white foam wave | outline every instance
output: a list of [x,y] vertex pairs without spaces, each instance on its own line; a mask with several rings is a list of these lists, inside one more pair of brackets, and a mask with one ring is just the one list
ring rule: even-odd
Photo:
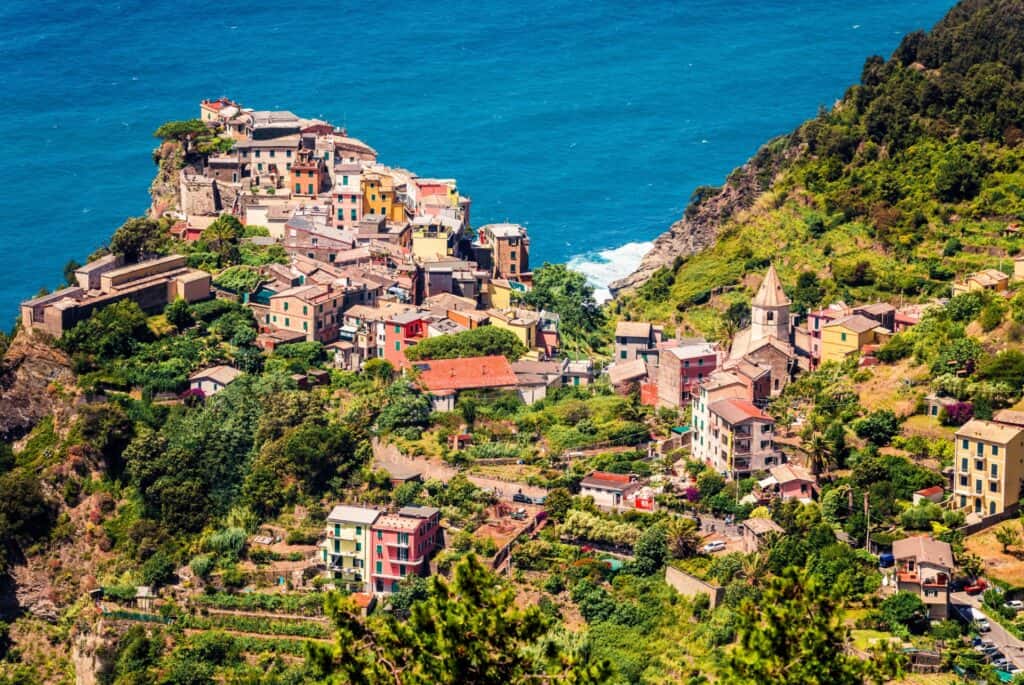
[[597,251],[575,256],[568,261],[567,266],[572,269],[583,273],[595,288],[595,297],[600,303],[612,299],[608,286],[611,282],[629,275],[638,267],[643,257],[653,246],[652,241],[628,243],[619,247]]

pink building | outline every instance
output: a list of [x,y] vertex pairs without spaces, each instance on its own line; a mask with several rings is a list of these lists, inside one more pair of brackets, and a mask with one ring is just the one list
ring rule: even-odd
[[427,325],[424,313],[414,310],[392,316],[385,321],[384,342],[384,358],[396,366],[400,366],[406,359],[404,351],[427,336]]
[[770,486],[774,486],[774,492],[784,500],[793,499],[806,503],[812,501],[818,489],[817,480],[808,470],[796,464],[789,463],[770,468]]
[[659,362],[657,380],[658,398],[662,406],[677,407],[685,406],[695,392],[698,385],[719,366],[722,354],[720,348],[714,343],[701,341],[661,348],[659,352]]
[[838,302],[830,305],[820,310],[807,312],[807,328],[809,339],[809,353],[811,360],[811,367],[816,368],[820,362],[821,354],[821,343],[822,329],[831,322],[851,314],[850,308],[844,302]]
[[376,593],[388,593],[397,591],[402,580],[409,576],[425,576],[429,570],[429,561],[433,554],[443,546],[443,536],[440,526],[440,512],[437,508],[421,506],[408,506],[400,509],[397,513],[381,516],[373,524],[371,530],[371,585]]

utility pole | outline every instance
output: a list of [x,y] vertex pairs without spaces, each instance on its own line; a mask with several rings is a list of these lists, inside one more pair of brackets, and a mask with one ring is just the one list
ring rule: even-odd
[[865,535],[866,541],[866,550],[870,553],[870,521],[869,498],[868,492],[864,491],[864,510],[866,522],[866,531]]

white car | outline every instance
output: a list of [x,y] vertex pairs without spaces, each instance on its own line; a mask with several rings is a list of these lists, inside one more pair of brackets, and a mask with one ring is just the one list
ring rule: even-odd
[[724,550],[726,547],[726,543],[723,541],[712,541],[705,544],[702,548],[702,552],[706,554],[710,554]]
[[1012,600],[1005,603],[1005,606],[1016,611],[1021,611],[1024,607],[1024,601],[1018,600]]

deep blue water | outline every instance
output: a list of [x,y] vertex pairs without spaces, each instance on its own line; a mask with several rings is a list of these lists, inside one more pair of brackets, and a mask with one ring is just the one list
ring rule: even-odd
[[473,199],[473,224],[507,219],[530,227],[534,263],[569,260],[599,278],[629,270],[649,241],[680,216],[693,187],[720,181],[770,137],[787,131],[841,95],[871,53],[890,54],[904,32],[933,25],[952,3],[948,0],[831,2],[798,0],[593,3],[559,0],[494,3],[460,0],[438,3],[199,3],[102,3],[8,0],[0,5],[0,60],[4,97],[0,112],[0,186],[4,202],[0,234],[0,323],[12,322],[18,301],[60,281],[61,266],[70,258],[82,260],[127,217],[144,211],[152,173],[153,129],[166,120],[198,116],[198,99],[226,95],[257,109],[283,108],[343,125],[379,150],[381,161],[413,169],[422,175],[454,176]]

